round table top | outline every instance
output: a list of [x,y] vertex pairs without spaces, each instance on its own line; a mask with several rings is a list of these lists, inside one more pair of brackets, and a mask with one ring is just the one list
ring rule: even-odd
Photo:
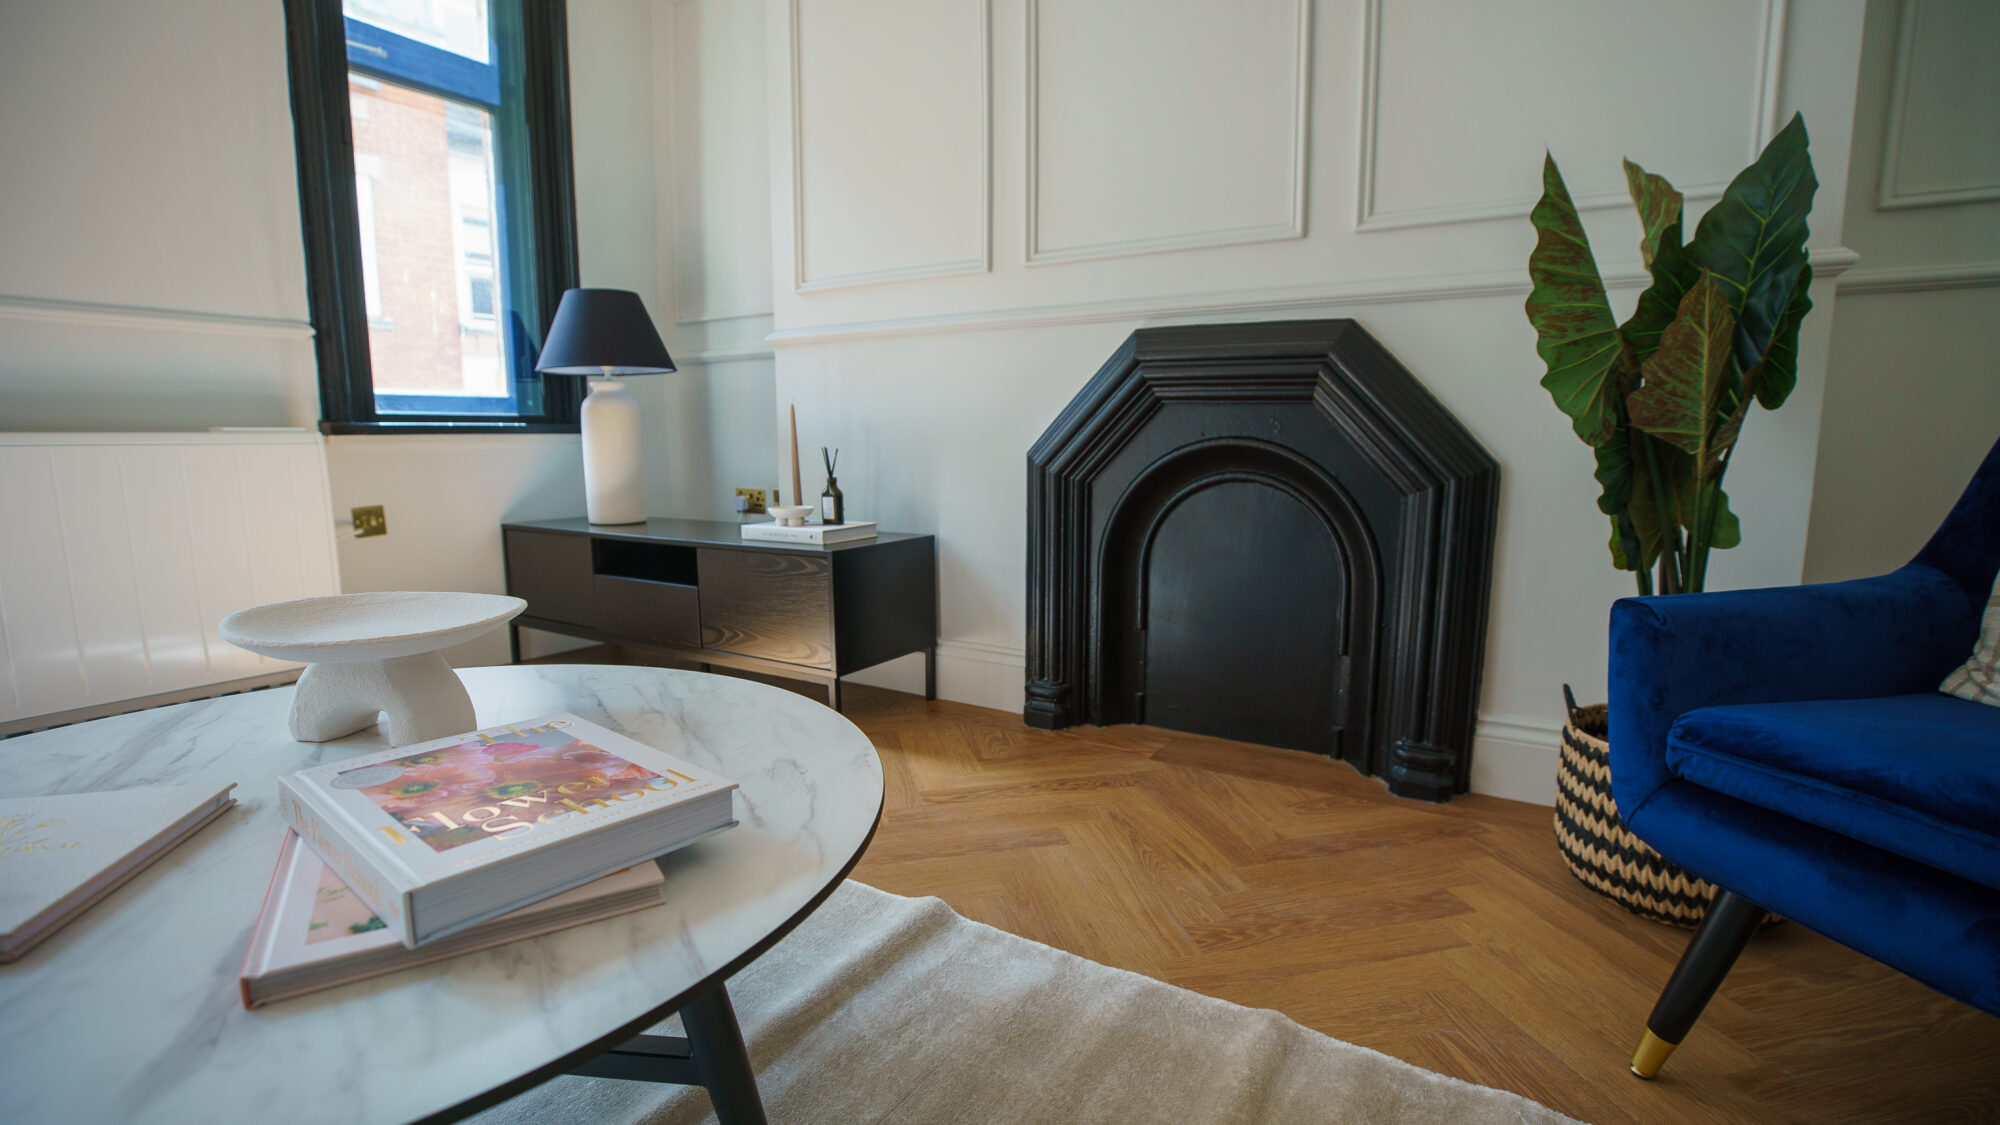
[[342,663],[390,659],[432,652],[472,639],[524,612],[528,603],[518,597],[464,592],[392,591],[320,596],[257,606],[228,615],[218,626],[222,637],[234,645],[274,659],[305,662]]
[[736,827],[662,858],[667,904],[246,1011],[236,978],[284,833],[275,789],[278,774],[383,748],[377,727],[324,745],[293,742],[286,734],[292,688],[246,693],[83,723],[0,742],[0,796],[27,796],[163,785],[238,785],[234,807],[14,963],[0,966],[0,1121],[404,1121],[468,1110],[640,1030],[704,984],[727,977],[815,907],[857,860],[880,816],[884,775],[871,742],[840,714],[796,694],[749,681],[655,668],[540,664],[462,670],[482,728],[567,710],[737,780]]

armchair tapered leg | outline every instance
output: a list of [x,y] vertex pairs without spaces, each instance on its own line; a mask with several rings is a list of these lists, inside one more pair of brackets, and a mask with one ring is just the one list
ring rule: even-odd
[[1646,1030],[1631,1063],[1631,1073],[1645,1080],[1653,1077],[1690,1030],[1764,918],[1766,910],[1747,899],[1727,890],[1719,892],[1689,943],[1647,1021]]

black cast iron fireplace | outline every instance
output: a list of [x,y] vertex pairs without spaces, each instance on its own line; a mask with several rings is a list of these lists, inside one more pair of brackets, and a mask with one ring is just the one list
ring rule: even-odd
[[1143,723],[1334,756],[1409,797],[1442,801],[1468,787],[1493,548],[1499,467],[1470,434],[1391,356],[1352,320],[1148,328],[1134,333],[1059,416],[1029,453],[1027,724],[1049,729],[1079,724]]

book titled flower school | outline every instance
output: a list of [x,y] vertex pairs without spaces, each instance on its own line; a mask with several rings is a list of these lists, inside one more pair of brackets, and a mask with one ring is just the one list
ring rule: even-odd
[[411,949],[733,827],[735,782],[565,712],[302,770],[280,777],[281,816],[341,879]]

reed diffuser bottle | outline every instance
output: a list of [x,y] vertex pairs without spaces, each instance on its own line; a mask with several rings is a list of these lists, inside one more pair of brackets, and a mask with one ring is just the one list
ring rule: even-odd
[[827,471],[827,482],[820,499],[820,515],[823,524],[844,524],[844,498],[838,486],[835,471],[838,455],[838,450],[829,452],[828,447],[822,447],[822,455]]

